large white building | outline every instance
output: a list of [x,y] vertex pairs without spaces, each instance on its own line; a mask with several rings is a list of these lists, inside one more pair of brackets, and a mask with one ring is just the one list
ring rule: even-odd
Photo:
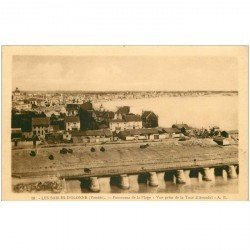
[[123,131],[129,129],[138,129],[142,128],[142,121],[140,116],[138,115],[130,114],[126,114],[128,115],[119,116],[117,117],[116,115],[115,119],[111,120],[109,123],[109,127],[112,132],[116,132]]

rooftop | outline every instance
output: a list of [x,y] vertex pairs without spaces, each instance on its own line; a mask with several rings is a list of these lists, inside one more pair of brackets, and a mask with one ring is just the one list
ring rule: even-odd
[[79,117],[77,116],[66,116],[65,118],[65,122],[68,122],[66,123],[71,122],[80,122]]
[[126,114],[128,115],[124,115],[124,117],[123,117],[126,122],[137,121],[141,121],[141,119],[140,115],[130,114]]
[[47,125],[46,126],[50,124],[50,118],[48,117],[36,117],[32,118],[32,126],[37,125],[41,125],[39,126],[43,125]]
[[154,115],[156,114],[152,111],[143,111],[142,114],[142,119],[144,119],[148,117],[148,116],[152,114]]

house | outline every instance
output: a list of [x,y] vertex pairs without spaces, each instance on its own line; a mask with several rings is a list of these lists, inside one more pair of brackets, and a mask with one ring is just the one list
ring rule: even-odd
[[142,121],[140,116],[138,115],[132,114],[128,114],[126,115],[122,115],[121,117],[110,120],[109,125],[109,127],[112,132],[116,132],[123,131],[129,129],[138,129],[142,128]]
[[74,116],[78,115],[79,107],[79,105],[77,104],[67,104],[66,107],[66,112],[67,116]]
[[141,128],[139,129],[130,129],[122,131],[119,132],[117,136],[121,139],[124,140],[130,141],[135,140],[156,140],[161,139],[160,137],[160,133],[158,129],[152,128]]
[[65,119],[65,127],[66,131],[79,130],[80,130],[80,120],[78,116],[66,116]]
[[111,141],[113,136],[112,132],[108,129],[103,129],[99,130],[95,130],[79,131],[71,131],[71,137],[73,141],[73,143],[86,142],[84,143],[93,142],[98,142],[96,143],[103,142],[107,142]]
[[142,113],[141,120],[142,118],[142,123],[143,127],[148,128],[153,128],[158,126],[158,117],[154,112],[150,111],[143,111]]
[[32,120],[32,129],[33,135],[35,135],[41,138],[45,138],[45,136],[50,130],[50,118],[46,117],[33,117]]

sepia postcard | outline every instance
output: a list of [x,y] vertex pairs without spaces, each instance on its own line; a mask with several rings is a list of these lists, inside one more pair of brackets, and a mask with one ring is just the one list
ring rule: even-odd
[[2,200],[31,200],[35,201],[54,200],[144,200],[167,201],[202,200],[248,200],[248,46],[2,46]]

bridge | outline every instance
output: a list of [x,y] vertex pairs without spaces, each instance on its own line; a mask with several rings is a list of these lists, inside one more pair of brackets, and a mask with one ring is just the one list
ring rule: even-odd
[[[168,179],[172,178],[178,183],[185,183],[188,177],[196,173],[200,173],[204,181],[212,181],[214,173],[218,169],[226,171],[229,178],[237,178],[237,174],[239,170],[238,153],[238,149],[237,145],[225,146],[220,146],[208,139],[200,140],[196,140],[189,141],[176,141],[150,142],[147,147],[140,147],[143,143],[139,142],[135,143],[79,146],[68,146],[65,148],[72,149],[72,153],[62,154],[60,152],[61,148],[56,147],[46,148],[36,148],[36,156],[30,156],[31,149],[24,149],[12,150],[12,176],[19,178],[28,178],[52,176],[56,177],[63,181],[74,179],[79,179],[87,185],[91,191],[96,192],[100,191],[98,180],[101,177],[110,177],[112,182],[125,189],[129,187],[129,175],[138,175],[138,179],[142,180],[153,186],[157,186],[157,172],[165,172]],[[105,151],[100,151],[101,147],[104,147]],[[53,154],[53,161],[49,158]]]

